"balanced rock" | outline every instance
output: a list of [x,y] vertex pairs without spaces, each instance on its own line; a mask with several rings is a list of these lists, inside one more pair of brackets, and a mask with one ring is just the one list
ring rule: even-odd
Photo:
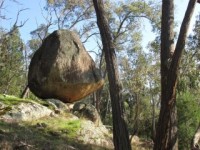
[[101,76],[100,71],[96,68],[93,60],[85,49],[79,38],[77,34],[71,31],[65,30],[56,30],[46,38],[41,46],[35,53],[31,61],[29,69],[28,78],[28,85],[31,91],[37,96],[44,99],[55,98],[53,99],[58,99],[66,103],[70,103],[81,99],[103,86],[104,81]]

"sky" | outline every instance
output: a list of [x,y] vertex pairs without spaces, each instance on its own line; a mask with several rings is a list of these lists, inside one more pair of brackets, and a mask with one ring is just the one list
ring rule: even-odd
[[[19,10],[27,8],[27,10],[22,11],[19,17],[19,23],[24,21],[28,19],[28,20],[25,25],[21,28],[20,29],[21,36],[25,43],[29,40],[31,39],[31,37],[30,32],[37,28],[40,24],[45,22],[44,17],[40,14],[42,14],[42,10],[45,5],[45,0],[17,0],[21,3],[14,3],[9,1],[11,0],[5,0],[4,9],[4,10],[0,12],[0,15],[4,15],[9,19],[0,22],[0,25],[9,29],[11,27],[15,20],[9,18],[16,18],[17,14]],[[178,23],[180,25],[184,16],[187,5],[189,0],[174,0],[176,9],[175,10],[175,19]],[[148,23],[149,22],[145,21],[144,24],[142,31],[143,31],[143,39],[142,44],[145,48],[146,46],[150,40],[154,39],[155,35],[155,34],[151,32],[152,28],[151,27]],[[189,33],[191,33],[194,25],[195,19],[195,18],[200,11],[200,4],[197,4],[192,20]],[[90,42],[85,45],[87,49],[91,50],[95,48]],[[178,26],[177,31],[179,31],[179,27]]]
[[[179,32],[181,23],[182,23],[183,18],[185,14],[185,10],[186,11],[189,0],[174,0],[175,6],[175,20],[178,24],[178,25],[175,30],[177,32]],[[146,23],[143,30],[143,35],[144,41],[143,39],[142,43],[144,46],[147,45],[150,40],[154,39],[155,35],[155,34],[151,32],[152,28],[151,27],[148,23]],[[191,34],[195,23],[196,17],[200,12],[200,4],[197,4],[192,18],[189,30],[189,34]],[[149,36],[146,38],[145,34]]]
[[22,37],[24,41],[27,41],[32,38],[31,37],[30,32],[37,28],[37,27],[40,23],[44,23],[44,21],[45,21],[42,15],[42,10],[45,4],[45,0],[17,0],[21,3],[14,3],[8,0],[5,0],[4,9],[2,14],[4,14],[8,19],[3,21],[1,23],[0,21],[0,26],[3,26],[9,28],[12,26],[15,21],[14,19],[10,19],[8,18],[16,18],[17,14],[18,11],[22,9],[27,9],[20,13],[19,18],[18,24],[21,24],[19,23],[23,22],[28,19],[28,20],[22,28],[20,28],[21,33],[20,31]]

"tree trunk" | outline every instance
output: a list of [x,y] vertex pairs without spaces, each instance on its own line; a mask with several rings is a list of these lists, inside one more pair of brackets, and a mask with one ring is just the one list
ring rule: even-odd
[[103,0],[93,0],[94,7],[96,12],[97,19],[97,23],[99,28],[103,46],[103,50],[105,53],[106,67],[108,75],[109,85],[110,94],[112,107],[113,127],[113,138],[115,149],[116,150],[131,150],[131,146],[130,145],[128,131],[124,120],[123,117],[121,105],[122,98],[121,91],[121,85],[119,79],[117,62],[116,58],[114,45],[109,26],[103,4]]
[[140,107],[139,109],[140,105],[140,104],[139,100],[140,102],[139,98],[139,94],[137,93],[135,93],[135,102],[136,100],[135,105],[135,109],[134,124],[134,130],[133,135],[138,135],[139,123],[139,117],[140,109],[139,111]]
[[173,0],[163,0],[162,7],[162,18],[161,41],[161,107],[160,112],[156,134],[156,138],[154,146],[154,150],[174,150],[178,149],[177,136],[177,122],[176,99],[176,91],[178,71],[179,64],[182,53],[184,48],[188,30],[191,17],[193,13],[197,0],[190,0],[188,6],[184,19],[182,23],[178,39],[174,53],[173,52],[173,47],[174,34],[173,30],[174,18],[174,7]]
[[102,107],[100,111],[101,113],[101,118],[104,123],[106,120],[106,116],[108,112],[109,102],[109,97],[108,99],[104,99],[106,100],[102,103]]
[[95,93],[96,97],[96,102],[95,106],[98,112],[100,112],[100,107],[101,95],[103,88],[98,89]]
[[152,84],[150,80],[150,89],[152,104],[152,130],[151,137],[152,135],[152,139],[155,143],[156,130],[155,123],[155,104],[156,106],[154,96],[152,89]]
[[28,94],[29,90],[29,88],[27,84],[20,97],[21,98],[26,98]]

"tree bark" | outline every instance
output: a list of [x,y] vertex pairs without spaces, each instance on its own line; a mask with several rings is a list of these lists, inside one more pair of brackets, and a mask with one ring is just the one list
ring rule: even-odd
[[173,54],[173,47],[174,34],[173,30],[174,18],[174,7],[173,0],[163,0],[162,7],[162,18],[161,41],[161,107],[160,112],[156,134],[156,138],[154,146],[154,150],[174,150],[178,149],[177,134],[177,122],[176,99],[176,90],[178,73],[178,69],[180,61],[181,56],[184,49],[186,39],[190,21],[196,4],[197,0],[190,0],[182,23],[178,39],[174,53]]
[[114,45],[109,26],[104,8],[103,1],[101,0],[93,0],[94,7],[96,12],[97,19],[97,23],[99,28],[103,46],[103,50],[105,53],[105,57],[107,73],[108,73],[109,86],[111,101],[112,107],[113,127],[113,138],[115,149],[116,150],[131,150],[131,146],[130,145],[128,131],[124,120],[123,117],[121,105],[122,98],[121,91],[121,85],[119,79],[117,62],[116,58]]

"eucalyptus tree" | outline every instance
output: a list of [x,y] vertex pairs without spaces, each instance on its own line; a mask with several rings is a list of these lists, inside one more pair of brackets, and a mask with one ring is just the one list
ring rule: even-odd
[[[12,35],[5,37],[0,37],[2,38],[2,42],[0,44],[0,69],[0,77],[1,75],[0,84],[0,93],[8,94],[19,95],[21,91],[21,86],[23,86],[24,82],[24,75],[25,75],[23,63],[23,55],[24,45],[20,37],[18,30],[14,29],[16,30],[12,32]],[[7,34],[3,32],[2,32],[2,34]]]
[[154,150],[171,150],[178,149],[177,140],[177,127],[176,94],[177,80],[179,72],[178,71],[181,56],[184,49],[186,39],[189,25],[191,17],[193,13],[197,0],[190,0],[183,20],[177,42],[176,47],[174,45],[174,0],[162,0],[162,11],[161,34],[161,89],[161,107],[160,112],[156,134],[156,138],[154,146]]
[[[117,58],[120,60],[125,59],[127,59],[127,61],[131,61],[131,59],[135,59],[132,57],[136,57],[137,53],[137,49],[141,49],[141,42],[142,38],[141,31],[143,18],[148,20],[152,23],[156,24],[159,17],[159,8],[157,4],[153,3],[142,2],[138,0],[139,1],[129,1],[125,2],[119,1],[113,1],[109,3],[107,2],[105,6],[105,7],[110,28],[111,28],[111,32],[113,39],[116,51]],[[121,75],[122,69],[123,71],[123,66],[120,66],[120,78],[125,82],[126,81],[124,77],[124,80],[122,79],[124,76]],[[134,66],[131,68],[135,68],[133,63],[130,65]],[[100,69],[102,64],[104,63],[100,63]],[[105,100],[105,103],[107,103],[107,100]],[[100,61],[103,62],[105,61]]]
[[116,150],[131,150],[131,144],[130,146],[128,131],[125,122],[123,118],[122,110],[122,106],[120,104],[121,99],[122,101],[121,93],[121,89],[119,77],[117,64],[115,52],[114,44],[109,26],[109,25],[104,8],[103,1],[101,0],[93,0],[94,7],[96,12],[97,19],[97,23],[100,31],[102,41],[103,49],[105,53],[106,67],[108,73],[109,87],[110,94],[112,107],[113,127],[113,137],[114,145]]
[[[147,75],[148,81],[148,92],[150,97],[150,101],[152,108],[151,110],[152,114],[151,119],[152,117],[151,136],[152,140],[155,141],[156,127],[157,120],[160,108],[160,52],[159,54],[160,46],[160,36],[156,36],[154,40],[149,42],[148,47],[148,51],[149,67]],[[160,27],[158,27],[156,28],[157,32],[155,33],[160,33]]]
[[[143,21],[145,20],[149,21],[153,25],[154,29],[158,28],[159,23],[160,9],[159,4],[155,3],[150,3],[143,1],[130,1],[126,3],[120,2],[119,5],[115,5],[114,14],[110,19],[111,24],[110,26],[113,32],[113,36],[118,56],[120,68],[120,78],[123,84],[123,97],[127,104],[128,103],[129,107],[126,107],[125,112],[126,117],[129,124],[130,129],[132,134],[137,134],[142,127],[141,123],[145,120],[138,117],[143,115],[140,114],[144,114],[143,108],[145,108],[145,100],[147,97],[147,86],[146,88],[147,82],[148,71],[149,65],[153,62],[149,62],[147,55],[141,45],[142,37],[142,33]],[[149,103],[150,106],[150,100]]]
[[[142,37],[141,33],[142,23],[145,19],[149,20],[156,29],[158,25],[160,13],[159,8],[160,5],[154,3],[150,3],[138,1],[130,1],[126,2],[118,2],[120,3],[114,2],[109,4],[111,9],[106,10],[107,14],[108,22],[109,22],[117,57],[119,61],[120,79],[123,85],[123,99],[121,103],[123,105],[125,101],[130,105],[125,109],[122,107],[122,112],[124,112],[125,118],[132,118],[127,120],[132,134],[137,133],[143,127],[139,125],[139,114],[144,113],[143,108],[145,108],[145,102],[143,101],[145,93],[145,85],[147,81],[147,59],[146,55],[141,46]],[[107,106],[109,98],[104,98],[100,101],[103,106]],[[100,110],[105,110],[106,107],[102,107],[104,108]],[[137,104],[134,103],[137,102]],[[105,118],[105,112],[104,115]]]
[[[25,72],[23,64],[24,60],[23,54],[24,52],[24,45],[22,40],[20,37],[19,28],[23,27],[27,21],[28,19],[19,23],[20,14],[27,9],[21,9],[16,13],[16,17],[14,18],[10,18],[15,22],[10,26],[12,27],[8,28],[4,26],[0,26],[0,77],[1,75],[0,84],[0,93],[20,95],[19,94],[22,86],[24,82],[23,77],[24,79]],[[1,0],[0,3],[0,22],[4,22],[9,21],[9,18],[7,18],[6,13],[7,9],[8,9],[5,5],[6,0]],[[16,3],[18,1],[10,0],[11,2]]]
[[136,53],[133,52],[128,56],[132,58],[128,58],[124,57],[123,59],[120,59],[120,64],[121,72],[120,76],[123,84],[123,96],[125,100],[129,107],[129,109],[126,108],[125,112],[128,112],[127,116],[129,124],[133,129],[132,134],[138,134],[139,127],[143,127],[139,124],[141,124],[140,120],[141,114],[143,111],[142,105],[144,100],[147,95],[146,91],[147,89],[146,85],[147,85],[148,62],[148,60],[146,54],[140,50]]
[[[101,32],[102,40],[105,54],[107,58],[106,62],[108,74],[108,78],[110,83],[110,90],[112,106],[113,110],[113,115],[114,137],[114,141],[117,148],[123,148],[123,140],[121,144],[116,143],[118,138],[116,129],[121,129],[116,127],[118,127],[120,123],[118,123],[120,118],[117,119],[115,116],[119,116],[122,112],[123,107],[122,99],[114,97],[113,90],[117,96],[121,89],[117,90],[111,89],[116,86],[116,89],[120,86],[118,84],[120,79],[111,77],[113,72],[116,78],[117,70],[116,64],[116,58],[113,53],[114,50],[116,50],[118,54],[123,54],[130,56],[130,54],[133,56],[135,55],[131,53],[138,50],[135,50],[140,47],[136,40],[137,35],[141,34],[138,31],[141,18],[147,18],[151,21],[155,18],[151,19],[153,12],[151,17],[148,12],[152,12],[148,4],[140,1],[132,1],[128,4],[120,3],[120,7],[116,8],[117,4],[112,7],[117,9],[111,9],[107,11],[107,19],[110,24],[109,28],[102,20],[106,17],[102,14],[97,11],[98,6],[95,7],[96,9],[98,25]],[[137,73],[138,71],[143,70],[140,65],[132,63],[132,70],[134,73],[136,75],[130,80],[134,80],[133,82],[138,85],[137,90],[140,91],[139,87],[140,88],[145,84],[142,80],[138,79],[143,73]],[[138,53],[133,57],[129,57],[129,61],[130,60],[134,61],[139,55],[139,61],[145,61],[144,55],[142,53]],[[97,4],[102,5],[102,1],[93,1]],[[113,65],[114,64],[115,71],[112,69]],[[113,60],[115,63],[111,64]],[[120,106],[117,109],[116,106]],[[138,77],[137,79],[133,78]],[[138,67],[136,70],[136,66]],[[118,52],[121,51],[121,53]],[[123,139],[126,140],[126,138]]]

